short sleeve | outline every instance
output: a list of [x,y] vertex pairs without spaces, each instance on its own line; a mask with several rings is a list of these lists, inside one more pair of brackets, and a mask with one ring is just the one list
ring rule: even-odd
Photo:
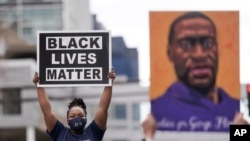
[[56,124],[55,125],[55,126],[51,132],[48,132],[48,129],[47,132],[49,136],[50,136],[53,141],[55,141],[59,139],[61,135],[64,135],[65,134],[67,129],[61,122],[57,120]]
[[88,134],[96,141],[102,141],[104,134],[106,130],[101,130],[103,129],[99,128],[95,121],[93,120],[86,129],[87,134]]

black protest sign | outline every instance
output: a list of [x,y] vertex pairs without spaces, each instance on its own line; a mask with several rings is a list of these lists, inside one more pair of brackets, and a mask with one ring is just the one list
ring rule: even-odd
[[109,31],[95,31],[84,32],[68,31],[39,31],[37,34],[37,57],[38,69],[40,80],[39,86],[51,86],[55,87],[60,86],[101,86],[111,85],[111,80],[106,76],[111,69],[111,36]]

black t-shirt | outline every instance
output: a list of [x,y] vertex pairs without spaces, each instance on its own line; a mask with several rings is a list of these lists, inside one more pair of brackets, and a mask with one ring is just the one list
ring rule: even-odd
[[102,141],[103,136],[105,132],[105,130],[100,129],[97,125],[94,120],[85,128],[84,133],[77,135],[71,133],[69,128],[64,126],[60,121],[57,121],[55,126],[51,132],[47,132],[53,141]]

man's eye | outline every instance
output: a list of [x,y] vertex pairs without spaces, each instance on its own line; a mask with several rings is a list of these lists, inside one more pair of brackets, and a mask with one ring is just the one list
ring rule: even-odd
[[203,47],[208,48],[209,48],[213,46],[213,43],[211,42],[204,42],[203,45]]
[[182,40],[180,41],[179,42],[179,46],[184,49],[186,50],[192,48],[193,46],[192,42],[189,40]]
[[215,41],[212,39],[205,39],[204,41],[203,39],[202,46],[205,48],[210,48],[214,46],[215,45]]

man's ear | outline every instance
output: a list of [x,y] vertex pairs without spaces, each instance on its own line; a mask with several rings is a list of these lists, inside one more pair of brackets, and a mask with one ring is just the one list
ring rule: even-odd
[[171,62],[173,61],[173,53],[171,45],[169,45],[168,44],[166,53],[168,57]]

